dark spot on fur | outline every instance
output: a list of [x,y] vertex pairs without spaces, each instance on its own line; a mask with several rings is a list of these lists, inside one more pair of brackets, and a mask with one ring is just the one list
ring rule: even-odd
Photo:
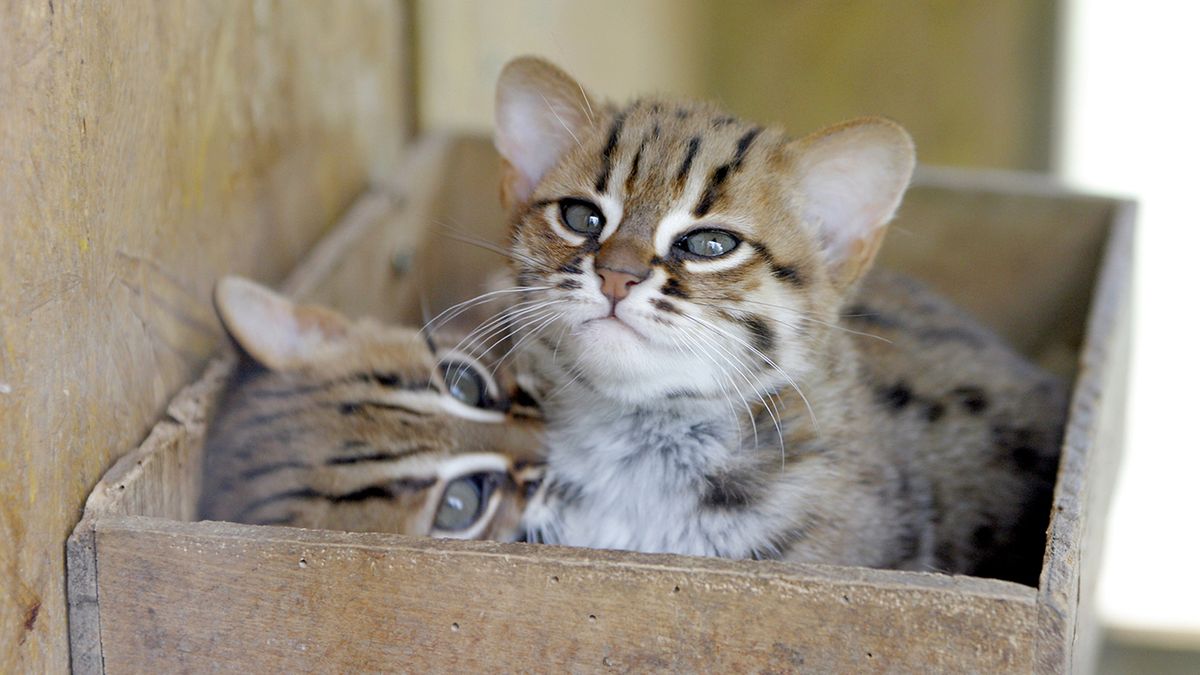
[[1023,471],[1034,471],[1038,466],[1038,454],[1036,450],[1028,446],[1023,445],[1012,449],[1012,456],[1015,463],[1018,468]]
[[983,390],[978,387],[970,386],[963,386],[955,389],[953,393],[960,398],[962,404],[965,410],[971,414],[976,415],[980,414],[986,410],[989,406],[989,402]]
[[991,525],[985,524],[976,527],[972,534],[972,542],[974,547],[978,550],[986,550],[992,547],[996,538],[996,534],[994,529]]
[[890,387],[879,390],[878,395],[881,402],[892,409],[897,411],[906,407],[911,401],[913,397],[912,392],[904,382],[901,381]]
[[733,124],[737,121],[736,118],[729,116],[722,116],[715,118],[712,122],[712,126],[715,128],[719,128]]
[[752,336],[754,342],[754,346],[763,354],[769,354],[773,348],[775,338],[772,330],[767,323],[757,316],[743,316],[739,318],[741,322]]
[[945,406],[942,404],[937,402],[933,402],[926,407],[925,414],[927,421],[932,422],[938,421],[945,414]]
[[559,267],[557,271],[567,274],[582,274],[582,270],[580,266],[582,259],[581,257],[576,257],[571,261]]
[[677,297],[685,300],[689,295],[676,278],[672,277],[665,281],[660,292],[664,295],[669,296]]
[[364,409],[362,405],[357,403],[342,403],[338,405],[338,412],[343,415],[352,415],[361,413]]
[[672,303],[666,300],[655,298],[650,301],[650,304],[661,311],[666,313],[679,314],[682,312]]
[[565,279],[557,284],[557,288],[565,290],[574,290],[582,288],[582,284],[579,280],[573,279]]
[[795,268],[776,264],[771,264],[771,272],[774,277],[778,279],[799,287],[806,286],[806,280]]

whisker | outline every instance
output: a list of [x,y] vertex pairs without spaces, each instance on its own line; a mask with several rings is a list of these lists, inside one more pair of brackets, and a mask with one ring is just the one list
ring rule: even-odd
[[704,326],[738,342],[783,376],[805,403],[815,428],[819,428],[815,415],[807,398],[793,378],[769,357],[744,339],[725,330],[708,321],[702,320],[687,314],[681,315],[700,325]]
[[[720,368],[716,360],[711,358],[711,354],[706,354],[708,360],[718,367],[718,371],[731,386],[734,392],[738,396],[746,410],[747,416],[752,428],[755,448],[758,446],[758,435],[756,422],[752,410],[744,397],[737,393],[735,384],[729,374]],[[743,442],[742,426],[739,422],[729,390],[723,380],[720,384],[722,394],[729,408],[732,420],[738,431],[738,448],[744,447]],[[685,331],[678,339],[697,359],[704,360],[687,339],[688,335]],[[678,343],[675,336],[671,335],[672,341]]]
[[437,321],[439,327],[470,308],[482,303],[492,301],[498,296],[509,294],[530,292],[548,289],[552,286],[534,286],[532,287],[513,287],[491,291],[453,305],[440,313],[428,321],[421,327],[420,332],[424,335]]
[[553,268],[545,264],[511,250],[504,246],[468,233],[457,231],[447,224],[439,222],[434,224],[439,228],[437,232],[441,236],[477,247],[497,254],[519,263],[527,265],[534,269],[545,272],[554,272]]
[[579,147],[582,148],[582,144],[574,133],[561,117],[553,106],[544,95],[540,94],[541,98],[560,124],[571,136]]

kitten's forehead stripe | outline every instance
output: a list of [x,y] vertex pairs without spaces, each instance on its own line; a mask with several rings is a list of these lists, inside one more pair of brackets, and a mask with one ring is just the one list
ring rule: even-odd
[[682,187],[685,183],[691,167],[700,146],[701,140],[699,136],[695,136],[690,139],[685,156],[675,176],[675,183],[677,187]]
[[748,131],[738,140],[734,156],[730,161],[714,169],[707,186],[702,196],[693,211],[693,215],[698,218],[706,215],[712,208],[717,200],[723,196],[723,187],[729,176],[737,172],[744,165],[744,161],[750,147],[756,138],[762,131],[762,127],[755,127]]
[[650,139],[644,138],[635,153],[631,167],[625,181],[625,193],[627,195],[633,192],[633,188],[638,176],[642,156],[646,146]]
[[628,110],[624,110],[617,115],[612,124],[607,142],[602,154],[602,168],[595,184],[596,191],[600,193],[607,193],[608,183],[612,170],[612,161],[614,152],[618,143]]

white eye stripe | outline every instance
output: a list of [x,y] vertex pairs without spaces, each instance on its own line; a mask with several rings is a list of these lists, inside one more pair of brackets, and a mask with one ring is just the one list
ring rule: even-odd
[[552,231],[567,242],[574,246],[581,246],[587,241],[586,237],[571,231],[565,227],[561,220],[560,213],[560,203],[556,201],[546,205],[544,213],[544,217],[549,224]]
[[735,268],[747,262],[753,255],[752,247],[743,241],[730,253],[720,257],[700,260],[687,260],[684,264],[686,271],[698,273],[709,273],[723,271]]
[[603,242],[613,235],[621,223],[623,216],[623,202],[607,195],[600,195],[596,201],[597,205],[603,214],[606,220],[605,225],[599,236],[599,241]]

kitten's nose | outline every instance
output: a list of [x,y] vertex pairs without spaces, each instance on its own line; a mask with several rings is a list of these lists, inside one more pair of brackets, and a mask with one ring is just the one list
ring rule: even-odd
[[601,280],[601,292],[615,304],[628,296],[630,288],[640,282],[642,279],[632,274],[598,267],[597,273]]

